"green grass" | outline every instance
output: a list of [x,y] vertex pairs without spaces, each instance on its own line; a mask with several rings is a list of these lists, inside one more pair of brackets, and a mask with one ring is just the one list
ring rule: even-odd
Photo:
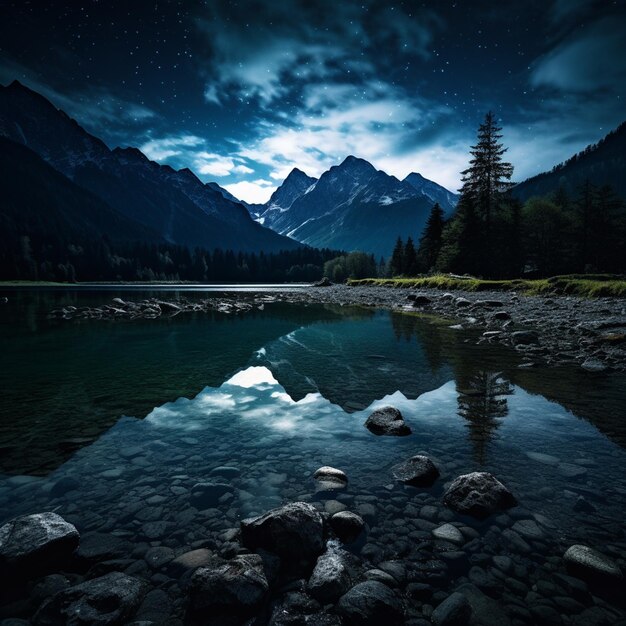
[[367,285],[400,288],[432,288],[448,291],[461,290],[474,292],[481,291],[517,291],[532,295],[564,294],[585,297],[626,297],[626,277],[613,275],[568,275],[542,279],[483,280],[471,277],[462,277],[446,275],[437,275],[413,278],[402,278],[382,279],[378,278],[358,279],[352,279],[348,281],[349,286]]

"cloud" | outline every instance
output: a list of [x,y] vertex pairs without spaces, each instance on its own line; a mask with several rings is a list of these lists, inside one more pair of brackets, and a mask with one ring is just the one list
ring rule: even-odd
[[151,139],[140,146],[140,150],[149,158],[156,161],[164,161],[173,157],[183,155],[188,149],[204,144],[204,139],[190,134],[182,134],[184,135],[171,136],[155,139]]
[[602,89],[623,91],[626,83],[626,41],[624,37],[626,30],[626,16],[613,16],[597,20],[581,32],[577,30],[553,50],[538,60],[532,71],[531,84],[536,87],[549,87],[568,92],[584,92]]
[[[196,22],[207,43],[208,49],[204,73],[206,78],[205,99],[213,104],[222,104],[232,97],[247,101],[254,98],[266,107],[278,99],[297,92],[309,83],[330,79],[359,81],[363,77],[375,75],[378,65],[387,63],[394,54],[408,57],[429,58],[433,33],[443,26],[434,13],[421,9],[406,10],[400,7],[388,7],[372,0],[364,0],[360,3],[313,3],[301,0],[285,3],[264,3],[261,8],[256,0],[243,0],[235,6],[224,3],[211,3],[197,18]],[[387,52],[380,56],[381,48]]]
[[270,181],[262,179],[258,179],[253,181],[242,181],[232,184],[224,185],[224,188],[237,198],[249,203],[257,203],[262,204],[268,201],[276,187],[276,184]]
[[282,181],[295,166],[315,177],[351,154],[367,159],[375,165],[399,177],[404,177],[413,170],[436,175],[435,180],[454,189],[457,185],[458,173],[466,164],[460,162],[459,154],[465,159],[467,145],[459,152],[459,142],[452,143],[449,135],[461,132],[456,128],[449,109],[415,97],[408,97],[401,89],[379,82],[358,87],[345,84],[308,87],[304,94],[305,105],[292,120],[287,119],[281,124],[260,122],[257,138],[240,145],[237,155],[267,166],[271,180]]

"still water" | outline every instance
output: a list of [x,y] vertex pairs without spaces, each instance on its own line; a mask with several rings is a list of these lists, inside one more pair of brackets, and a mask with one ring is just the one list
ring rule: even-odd
[[[568,545],[583,542],[622,562],[626,556],[626,539],[623,523],[626,495],[625,377],[595,374],[576,369],[524,369],[515,353],[500,347],[474,346],[470,336],[439,320],[365,308],[275,303],[236,316],[217,313],[181,315],[168,319],[107,322],[46,320],[47,312],[60,306],[105,303],[113,298],[176,297],[176,292],[39,290],[6,293],[10,301],[0,307],[0,523],[20,514],[54,509],[77,526],[83,537],[114,536],[119,548],[107,557],[126,556],[135,575],[155,576],[143,557],[150,546],[167,546],[177,554],[199,546],[221,551],[241,519],[294,500],[309,500],[328,510],[347,508],[361,514],[368,523],[367,537],[352,549],[375,566],[399,559],[420,571],[438,594],[469,580],[495,601],[507,619],[534,624],[536,603],[573,619],[600,602],[608,618],[623,619],[625,612],[614,597],[567,603],[557,599],[568,596],[561,557]],[[440,503],[445,483],[460,474],[476,470],[493,472],[515,494],[520,506],[481,522],[457,516]],[[416,489],[394,483],[390,467],[417,453],[429,454],[442,476],[431,489]],[[400,409],[414,433],[406,438],[375,437],[362,425],[372,409],[389,404]],[[192,505],[191,488],[221,466],[236,467],[220,497],[200,508]],[[324,464],[340,468],[350,477],[347,490],[335,496],[316,495],[311,473]],[[461,528],[467,543],[461,547],[432,541],[430,530],[449,520]],[[427,616],[435,598],[415,600],[413,611]],[[184,292],[184,297],[219,297],[220,291]],[[496,568],[492,556],[509,556],[512,566]],[[158,583],[175,597],[176,581]]]

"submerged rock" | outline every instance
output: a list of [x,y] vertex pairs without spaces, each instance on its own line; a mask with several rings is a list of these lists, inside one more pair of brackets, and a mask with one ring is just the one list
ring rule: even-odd
[[461,545],[465,542],[465,538],[458,528],[449,523],[446,523],[436,528],[431,531],[433,536],[438,539]]
[[44,603],[35,616],[34,623],[38,626],[55,626],[63,624],[70,624],[74,626],[105,626],[125,623],[132,617],[139,606],[145,593],[144,582],[120,572],[113,572],[98,578],[81,583],[58,593]]
[[69,562],[79,544],[79,534],[76,528],[57,514],[52,512],[45,512],[19,517],[0,527],[0,572],[18,573],[31,578],[62,567]]
[[288,559],[299,558],[310,559],[319,555],[323,549],[323,521],[319,512],[310,504],[303,502],[295,502],[270,511],[258,517],[241,521],[242,543],[250,549],[263,548]]
[[367,418],[365,425],[371,432],[378,435],[405,436],[411,434],[411,429],[405,422],[400,411],[393,407],[385,407],[376,410]]
[[360,626],[379,626],[383,624],[390,626],[404,624],[404,611],[400,597],[396,592],[379,581],[369,580],[356,585],[340,598],[338,604],[338,610],[348,623]]
[[347,485],[348,479],[345,473],[338,469],[328,466],[323,466],[314,472],[314,478],[316,482],[317,492],[343,490]]
[[583,578],[596,579],[600,578],[607,579],[621,580],[623,576],[620,568],[613,560],[599,552],[585,545],[576,544],[568,548],[564,555],[565,562],[570,570]]
[[330,526],[340,540],[345,543],[349,543],[358,538],[365,528],[365,521],[358,515],[348,511],[341,511],[334,514],[330,519]]
[[511,492],[491,474],[486,472],[475,472],[456,477],[444,495],[444,503],[455,511],[482,519],[498,511],[507,509],[516,505],[517,501]]
[[423,487],[430,487],[440,475],[439,471],[430,458],[422,455],[416,455],[404,462],[393,467],[392,472],[395,478],[400,481],[412,486]]
[[190,609],[193,614],[201,614],[208,619],[212,619],[215,613],[225,613],[229,615],[249,615],[263,603],[269,590],[269,585],[264,572],[262,557],[256,554],[238,555],[226,563],[198,568],[193,574],[189,589]]
[[472,612],[471,606],[467,598],[462,593],[454,592],[438,605],[432,614],[431,619],[436,626],[464,626],[469,623]]

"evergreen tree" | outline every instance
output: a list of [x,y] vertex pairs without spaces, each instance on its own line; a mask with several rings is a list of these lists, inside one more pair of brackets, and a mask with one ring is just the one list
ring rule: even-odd
[[419,249],[418,254],[419,264],[425,271],[429,271],[436,266],[437,259],[442,243],[442,236],[445,223],[443,210],[437,202],[432,208],[419,243]]
[[415,276],[419,273],[418,266],[418,259],[412,238],[408,237],[404,250],[403,264],[404,266],[404,274],[408,276]]
[[390,263],[390,276],[401,276],[404,272],[404,246],[401,238],[399,236],[391,256]]
[[479,127],[476,145],[472,146],[470,152],[472,157],[468,168],[462,172],[462,181],[461,196],[473,206],[473,210],[480,226],[481,234],[479,247],[470,254],[480,259],[479,270],[484,271],[490,264],[487,259],[491,253],[493,222],[501,205],[502,196],[513,186],[510,181],[513,171],[513,166],[503,160],[503,155],[507,150],[500,141],[502,136],[493,113],[488,112],[483,123]]

